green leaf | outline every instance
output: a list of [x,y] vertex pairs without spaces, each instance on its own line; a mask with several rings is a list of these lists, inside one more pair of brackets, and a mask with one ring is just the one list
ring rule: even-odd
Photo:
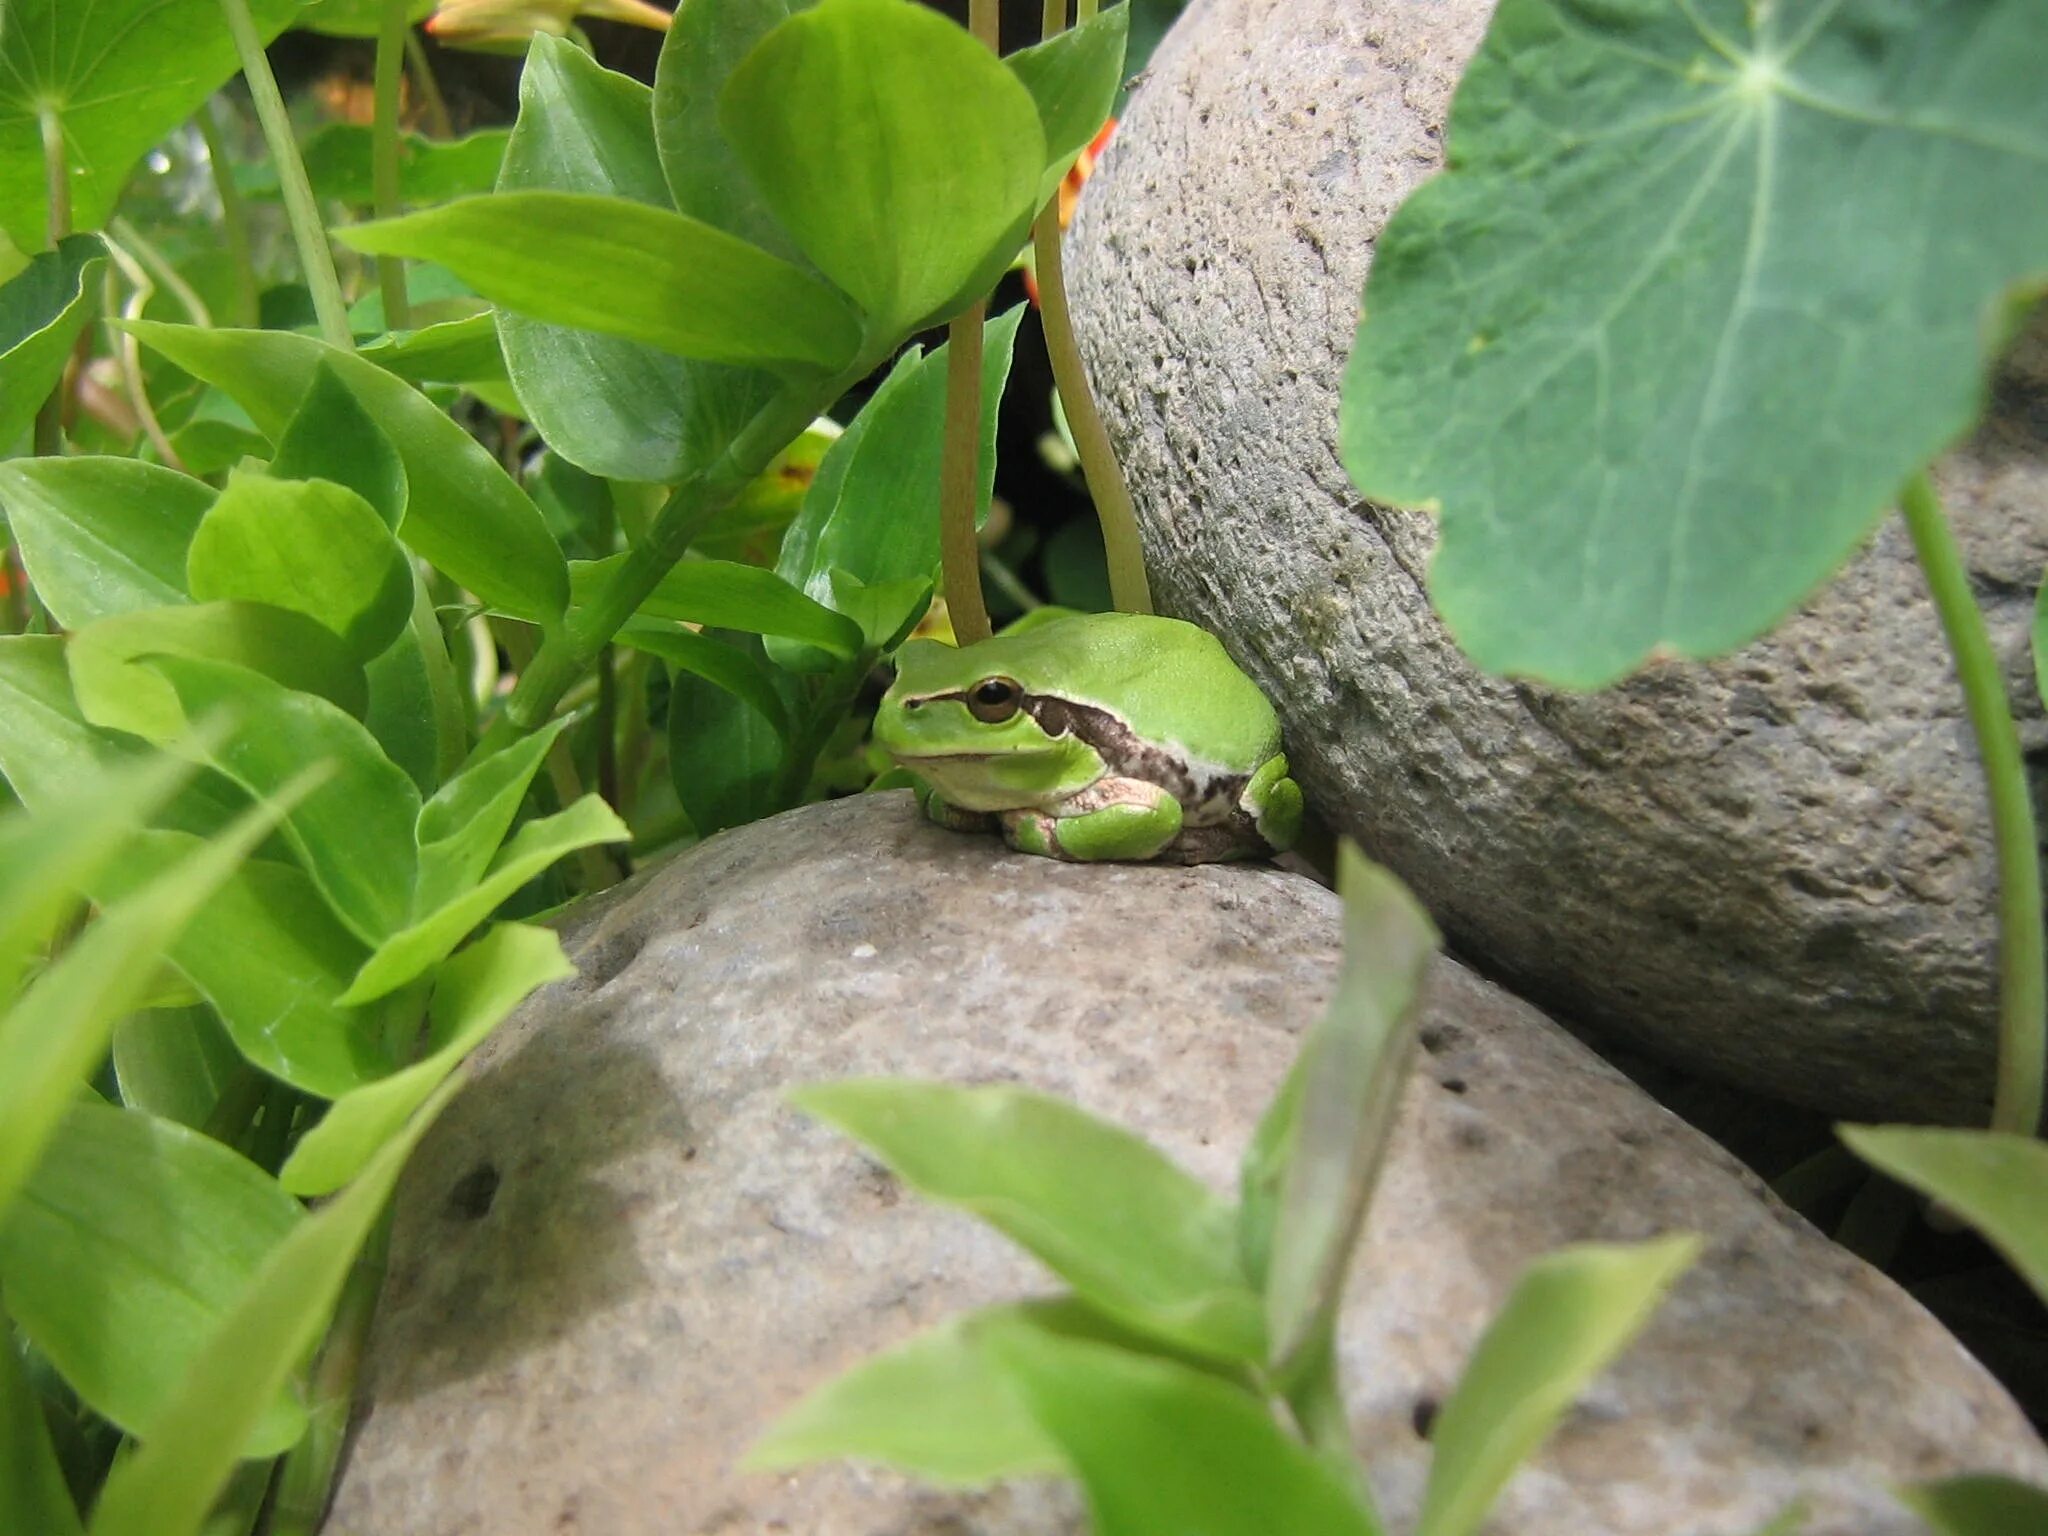
[[906,0],[827,0],[777,26],[732,72],[719,102],[720,125],[768,206],[808,258],[863,309],[870,339],[891,340],[978,296],[961,290],[985,270],[1012,257],[1030,216],[1046,157],[1044,135],[1030,94],[993,54],[952,21]]
[[676,624],[638,619],[631,621],[618,635],[617,642],[662,658],[677,669],[713,684],[748,704],[787,742],[792,729],[786,704],[776,685],[773,669],[756,655],[708,634]]
[[988,1343],[1047,1435],[1058,1443],[1087,1496],[1093,1530],[1100,1536],[1273,1536],[1378,1536],[1377,1527],[1328,1467],[1282,1429],[1266,1403],[1251,1393],[1181,1364],[1031,1328],[999,1332]]
[[154,609],[106,618],[87,625],[71,636],[65,651],[79,707],[90,723],[162,743],[184,732],[187,724],[175,690],[155,665],[163,656],[186,656],[230,663],[267,676],[288,688],[324,697],[347,713],[360,715],[366,698],[363,671],[332,631],[304,615],[264,604],[225,602]]
[[194,600],[264,603],[307,615],[334,634],[356,662],[366,662],[389,647],[411,616],[413,578],[409,561],[375,508],[354,490],[323,480],[294,481],[240,471],[232,475],[195,533],[187,557],[187,582]]
[[1040,208],[1050,201],[1079,153],[1090,144],[1109,117],[1122,80],[1131,6],[1123,4],[1107,10],[1032,47],[1008,55],[1003,61],[1030,93],[1040,116],[1048,158],[1039,180],[1035,201]]
[[190,855],[163,866],[152,880],[136,879],[132,859],[117,867],[132,884],[124,899],[109,902],[96,882],[93,891],[104,910],[0,1018],[0,1058],[8,1067],[0,1077],[0,1221],[5,1218],[76,1091],[103,1056],[116,1023],[151,984],[161,955],[201,908],[215,899],[239,862],[266,833],[277,812],[259,808],[210,844],[183,843]]
[[60,625],[74,630],[103,617],[186,602],[185,553],[215,493],[205,483],[162,467],[130,459],[84,456],[14,460],[0,464],[0,498],[36,592]]
[[[626,480],[673,483],[720,454],[777,387],[771,374],[671,355],[634,337],[597,334],[501,311],[498,320],[512,382],[531,419],[553,450],[594,473]],[[649,88],[632,79],[603,69],[585,52],[565,42],[537,33],[520,84],[521,109],[498,190],[606,193],[667,211],[671,206],[655,144]],[[721,223],[686,206],[683,211],[719,228]]]
[[1856,1154],[1882,1172],[1932,1198],[1979,1230],[2041,1297],[2048,1301],[2048,1209],[2044,1209],[2043,1192],[2048,1190],[2048,1142],[2006,1133],[1904,1126],[1843,1126],[1837,1132]]
[[508,367],[499,339],[499,324],[494,312],[486,308],[479,313],[424,326],[411,331],[390,334],[358,349],[358,355],[398,377],[416,383],[502,383],[508,379]]
[[[143,1113],[83,1101],[71,1106],[15,1206],[0,1223],[0,1281],[17,1324],[87,1404],[128,1432],[145,1436],[162,1424],[162,1414],[199,1347],[244,1290],[257,1267],[299,1224],[300,1206],[255,1165],[206,1135]],[[242,1451],[254,1457],[279,1453],[303,1434],[306,1414],[293,1393],[273,1391],[264,1403]]]
[[777,1470],[846,1457],[891,1466],[934,1483],[974,1487],[1003,1478],[1058,1474],[1067,1468],[1059,1446],[1042,1431],[987,1345],[989,1338],[1017,1327],[1061,1327],[1068,1318],[1080,1323],[1083,1309],[1073,1302],[1034,1302],[991,1308],[950,1321],[864,1361],[815,1392],[782,1418],[749,1450],[743,1465],[749,1470]]
[[389,531],[401,528],[408,490],[404,464],[391,441],[333,368],[323,361],[315,369],[306,392],[282,430],[268,470],[273,478],[289,481],[324,480],[349,489],[370,505]]
[[420,809],[415,828],[420,870],[414,900],[415,913],[431,913],[459,897],[483,877],[515,819],[536,772],[571,719],[565,715],[484,758],[469,764],[442,786]]
[[[106,260],[106,247],[96,235],[72,235],[52,250],[33,255],[22,270],[0,282],[0,456],[27,434],[39,409],[59,382],[76,337],[92,317]],[[6,126],[0,121],[0,145],[5,143]],[[4,39],[0,39],[0,57],[7,52]],[[0,100],[4,100],[5,86],[0,83]]]
[[[171,959],[214,1008],[242,1056],[265,1072],[305,1092],[332,1099],[387,1073],[393,1065],[383,1049],[384,1010],[343,1007],[337,1001],[366,956],[364,946],[340,923],[309,877],[292,865],[253,860],[227,878],[207,903],[205,920],[187,927],[171,948]],[[97,900],[118,894],[141,875],[172,865],[198,844],[189,834],[147,831],[138,837],[122,880],[104,879],[93,887]]]
[[[639,617],[784,636],[823,648],[843,660],[859,654],[863,640],[856,626],[769,570],[725,561],[686,558],[676,564],[637,611]],[[573,607],[590,603],[609,573],[628,556],[616,555],[599,561],[571,562]]]
[[804,1086],[789,1094],[796,1106],[862,1142],[917,1192],[978,1215],[1044,1262],[1090,1303],[1133,1330],[1207,1356],[1262,1363],[1265,1341],[1260,1305],[1236,1261],[1230,1206],[1147,1143],[1060,1100],[1014,1088],[951,1088],[886,1078]]
[[[1450,112],[1448,170],[1415,192],[1379,237],[1343,392],[1342,455],[1358,487],[1375,501],[1442,508],[1442,541],[1429,573],[1432,596],[1459,643],[1483,668],[1583,687],[1613,681],[1656,652],[1707,657],[1743,644],[1781,619],[1848,557],[1909,477],[1967,431],[1984,403],[1986,365],[2007,291],[2048,271],[2048,95],[2025,62],[2048,55],[2048,9],[2032,0],[1981,0],[1973,5],[1568,5],[1556,0],[1506,0],[1466,75]],[[1955,231],[1931,243],[1902,232]]]
[[1531,1264],[1477,1345],[1465,1371],[1432,1427],[1433,1458],[1417,1536],[1466,1536],[1477,1530],[1516,1467],[1543,1441],[1583,1387],[1620,1353],[1655,1311],[1667,1290],[1700,1251],[1697,1237],[1681,1234],[1633,1245],[1585,1244],[1558,1249]]
[[1298,1107],[1279,1195],[1264,1286],[1272,1365],[1284,1376],[1305,1351],[1332,1337],[1349,1262],[1374,1189],[1416,1053],[1420,991],[1440,940],[1426,913],[1394,875],[1365,859],[1348,840],[1340,845],[1339,888],[1344,900],[1344,958],[1334,997],[1304,1044],[1295,1072],[1300,1081]]
[[860,337],[857,322],[839,297],[808,274],[706,224],[626,199],[568,192],[532,191],[463,199],[417,213],[342,229],[338,235],[356,250],[436,261],[456,271],[496,304],[540,320],[625,337],[683,356],[725,363],[835,371],[851,360]]
[[[866,589],[902,582],[931,580],[939,564],[939,479],[944,430],[947,348],[943,345],[926,356],[911,348],[824,457],[800,512],[785,536],[776,568],[779,575],[820,603],[836,604],[834,573],[855,578]],[[984,333],[980,467],[976,524],[986,519],[993,490],[997,416],[1024,307],[1020,305],[987,323]],[[814,671],[791,646],[776,645],[770,651],[783,666]],[[876,646],[889,637],[869,630],[863,640]]]
[[205,1005],[153,1009],[131,1014],[118,1023],[112,1039],[112,1061],[122,1104],[195,1129],[202,1128],[241,1061],[232,1041]]
[[93,1516],[91,1536],[194,1536],[220,1486],[227,1480],[258,1416],[321,1337],[345,1280],[414,1146],[460,1084],[459,1077],[446,1082],[399,1136],[386,1144],[348,1189],[303,1223],[271,1255],[205,1345],[162,1415],[156,1433],[111,1473]]
[[343,381],[399,452],[409,486],[406,515],[398,530],[406,544],[461,586],[506,612],[545,626],[559,618],[567,599],[566,570],[560,552],[536,509],[490,453],[422,394],[377,366],[306,336],[279,331],[205,330],[132,321],[127,327],[149,346],[185,370],[231,393],[273,440],[282,435],[324,363]]
[[341,1000],[346,1005],[358,1005],[381,998],[420,976],[454,950],[464,937],[523,885],[572,851],[597,844],[629,840],[629,830],[597,795],[586,795],[562,812],[524,824],[499,851],[476,886],[416,919],[411,926],[384,941],[361,967]]
[[718,123],[718,101],[735,67],[766,36],[791,15],[808,10],[815,0],[682,0],[665,38],[656,70],[653,97],[653,127],[663,173],[675,208],[786,259],[801,260],[801,253],[763,201]]
[[2022,1533],[2048,1530],[2048,1491],[1998,1474],[1968,1474],[1943,1480],[1907,1485],[1894,1490],[1899,1499],[1930,1525],[1939,1536],[2018,1536]]
[[[670,777],[680,803],[700,838],[785,809],[793,794],[783,772],[789,752],[787,710],[755,637],[716,633],[692,637],[698,646],[677,646],[679,655],[698,664],[673,675],[667,706]],[[776,702],[765,708],[760,700],[764,689]],[[733,659],[723,664],[712,658],[721,650]]]
[[0,1510],[6,1510],[22,1530],[42,1536],[81,1536],[82,1528],[52,1441],[40,1396],[22,1368],[22,1357],[14,1345],[11,1326],[4,1311],[0,1311]]
[[[404,203],[429,203],[490,190],[499,171],[509,138],[507,130],[493,127],[445,141],[405,129],[398,134],[399,196]],[[318,197],[361,207],[374,202],[372,158],[373,131],[368,125],[330,122],[311,134],[301,147],[308,177]],[[247,167],[251,175],[244,189],[255,196],[281,195],[274,169],[261,163]]]
[[[49,212],[42,136],[46,117],[65,145],[74,228],[92,229],[104,222],[137,159],[192,114],[238,71],[237,57],[217,0],[99,0],[82,10],[77,0],[9,0],[0,40],[0,229],[24,250],[45,244]],[[250,0],[250,12],[265,41],[276,35],[296,12],[299,0]]]
[[[388,0],[304,0],[301,11],[291,24],[295,28],[337,37],[374,38],[379,34]],[[409,0],[406,15],[409,24],[424,20],[435,8],[436,0]]]
[[431,794],[446,776],[456,772],[470,743],[466,706],[440,624],[421,572],[413,571],[413,609],[405,632],[365,669],[369,696],[364,722],[388,757],[409,775],[424,794]]
[[338,916],[360,937],[372,945],[405,926],[418,865],[412,830],[420,812],[420,798],[410,778],[386,757],[364,726],[323,699],[290,690],[244,668],[196,658],[158,657],[147,663],[170,681],[184,710],[194,718],[219,722],[202,758],[257,799],[272,799],[309,764],[331,764],[333,771],[293,806],[280,823],[283,837]]
[[447,962],[437,976],[430,1018],[431,1053],[397,1073],[344,1095],[300,1142],[278,1176],[284,1189],[308,1198],[329,1193],[355,1176],[379,1148],[401,1133],[408,1118],[513,1009],[538,987],[576,974],[552,930],[505,923]]

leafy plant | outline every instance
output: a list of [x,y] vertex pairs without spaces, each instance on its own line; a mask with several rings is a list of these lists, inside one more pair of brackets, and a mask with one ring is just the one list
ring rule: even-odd
[[2035,1134],[2048,1064],[2048,974],[2037,841],[2017,736],[1990,644],[1926,469],[1982,412],[1987,365],[2048,279],[2048,106],[2022,61],[2048,50],[2048,13],[2026,0],[1931,6],[1586,5],[1574,0],[1504,0],[1454,99],[1446,171],[1416,191],[1380,236],[1343,393],[1341,451],[1359,488],[1382,501],[1439,508],[1443,543],[1429,575],[1433,600],[1459,642],[1482,668],[1581,688],[1612,682],[1658,652],[1711,657],[1755,638],[1847,559],[1889,505],[1901,508],[1951,647],[1987,775],[2000,873],[2001,1026],[1995,1128]]
[[[956,1088],[892,1080],[855,1081],[798,1089],[795,1104],[862,1142],[919,1194],[974,1212],[1034,1255],[1073,1289],[1057,1299],[1000,1305],[948,1323],[857,1367],[794,1410],[751,1453],[754,1466],[786,1466],[844,1455],[887,1463],[946,1484],[1061,1470],[1081,1482],[1098,1532],[1357,1534],[1381,1532],[1343,1408],[1335,1346],[1343,1282],[1415,1052],[1419,986],[1437,948],[1435,930],[1401,885],[1346,844],[1340,859],[1346,946],[1337,990],[1246,1152],[1239,1201],[1227,1203],[1143,1141],[1060,1101],[1016,1088]],[[1589,1244],[1552,1253],[1529,1268],[1482,1339],[1431,1433],[1436,1452],[1418,1530],[1424,1536],[1465,1536],[1477,1528],[1517,1465],[1544,1439],[1580,1389],[1627,1344],[1698,1249],[1690,1236],[1633,1245]]]

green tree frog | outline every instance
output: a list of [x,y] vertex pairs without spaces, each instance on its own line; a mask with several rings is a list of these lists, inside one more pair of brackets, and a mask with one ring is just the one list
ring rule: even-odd
[[1302,794],[1288,774],[1275,710],[1214,637],[1193,624],[1161,616],[1112,613],[1072,615],[961,648],[915,640],[899,649],[897,678],[879,707],[873,732],[877,744],[921,782],[920,798],[932,820],[964,831],[999,827],[1013,849],[1070,860],[1157,860],[1186,863],[1264,856],[1291,846],[1302,818]]

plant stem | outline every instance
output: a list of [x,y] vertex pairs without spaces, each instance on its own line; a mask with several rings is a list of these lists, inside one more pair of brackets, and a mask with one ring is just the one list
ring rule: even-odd
[[1319,1461],[1334,1473],[1369,1513],[1375,1508],[1370,1488],[1357,1455],[1342,1394],[1334,1338],[1326,1336],[1303,1356],[1303,1368],[1288,1386],[1284,1398],[1302,1436]]
[[393,1211],[387,1206],[358,1255],[346,1283],[311,1379],[308,1430],[282,1461],[269,1529],[270,1536],[316,1536],[327,1510],[353,1406],[360,1369],[388,1259]]
[[254,328],[260,321],[260,301],[245,204],[235,182],[226,140],[215,117],[213,101],[206,103],[194,118],[207,150],[210,174],[220,203],[223,238],[233,263],[236,288],[234,323],[243,328]]
[[246,0],[219,0],[235,43],[240,62],[279,181],[284,205],[324,339],[340,349],[353,350],[353,342],[333,258],[283,101]]
[[1899,502],[1954,659],[1986,780],[2000,884],[2000,1024],[1997,1080],[1991,1129],[2030,1137],[2039,1131],[2048,1056],[2048,935],[2044,935],[2042,880],[2036,828],[2021,749],[1999,665],[1955,541],[1926,472],[1907,481]]
[[[410,31],[407,14],[408,0],[385,0],[374,58],[374,115],[372,135],[373,208],[380,219],[395,216],[399,210],[399,106],[406,37]],[[374,259],[384,306],[386,331],[410,329],[411,319],[403,258],[380,254]]]
[[[1059,396],[1101,526],[1114,606],[1122,612],[1151,613],[1153,608],[1132,499],[1094,401],[1072,325],[1064,279],[1057,192],[1033,225],[1033,248],[1043,330]],[[1047,36],[1065,27],[1065,0],[1047,0],[1045,10]],[[1084,22],[1096,15],[1094,0],[1080,0],[1079,19]]]
[[587,604],[549,631],[473,755],[484,756],[545,723],[565,691],[588,670],[601,650],[654,590],[705,526],[737,497],[771,460],[876,361],[865,356],[840,375],[808,387],[793,384],[778,392],[735,437],[720,456],[676,485],[642,540],[634,545]]
[[[176,299],[191,325],[204,329],[213,328],[213,317],[199,294],[150,241],[125,218],[116,216],[109,221],[106,232],[110,237],[110,248],[117,243],[148,275],[148,282],[160,285]],[[130,282],[145,287],[131,275]]]
[[966,645],[988,638],[992,631],[980,581],[980,551],[975,519],[980,479],[982,352],[986,301],[977,301],[949,323],[944,434],[941,465],[940,529],[942,585],[952,626],[959,644]]
[[408,28],[405,35],[405,45],[408,65],[426,115],[429,134],[435,138],[446,139],[454,136],[452,119],[434,73],[430,58],[418,33]]
[[[46,178],[48,245],[54,251],[71,232],[71,206],[68,169],[61,122],[52,110],[45,108],[38,114]],[[56,456],[63,450],[63,414],[68,366],[36,414],[33,429],[33,453],[37,456]]]

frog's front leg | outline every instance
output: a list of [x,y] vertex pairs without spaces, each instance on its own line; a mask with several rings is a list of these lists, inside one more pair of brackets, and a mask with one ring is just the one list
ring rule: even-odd
[[1286,757],[1277,754],[1265,762],[1251,777],[1240,797],[1240,809],[1252,819],[1259,834],[1271,849],[1280,852],[1292,847],[1299,834],[1304,812],[1304,801],[1300,787],[1289,775]]
[[913,778],[912,785],[914,795],[927,819],[950,830],[966,832],[981,832],[994,829],[996,818],[991,813],[968,810],[954,805],[947,801],[922,779]]
[[1001,815],[1006,841],[1020,851],[1076,861],[1148,860],[1157,856],[1180,833],[1183,815],[1179,801],[1164,788],[1143,780],[1111,777],[1100,780],[1062,804],[1057,814],[1028,810],[1007,811]]

